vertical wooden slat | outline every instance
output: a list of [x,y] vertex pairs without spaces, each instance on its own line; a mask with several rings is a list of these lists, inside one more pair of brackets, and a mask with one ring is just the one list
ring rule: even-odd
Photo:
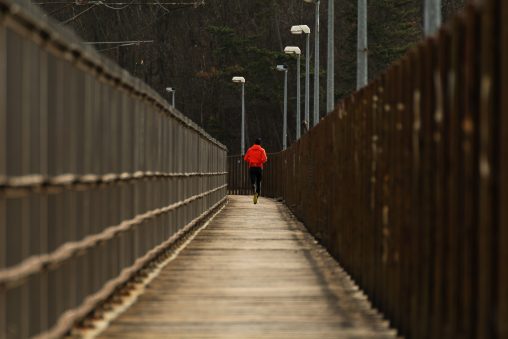
[[[400,280],[401,290],[402,299],[401,314],[401,334],[408,337],[410,334],[412,300],[414,295],[414,291],[412,282],[414,268],[412,258],[413,251],[414,233],[413,225],[414,219],[412,207],[412,199],[408,199],[403,196],[399,196],[402,202],[402,217],[401,232],[401,250],[400,257],[402,268]],[[403,141],[404,148],[403,153],[403,181],[401,184],[405,192],[411,189],[412,182],[413,166],[413,159],[412,154],[413,146],[411,142],[413,135],[413,100],[414,84],[412,80],[412,65],[414,53],[410,53],[403,62],[402,95],[399,108],[402,110],[402,119]]]
[[499,121],[498,110],[498,39],[498,16],[497,0],[486,0],[483,4],[483,10],[481,22],[481,77],[479,85],[480,96],[479,137],[479,206],[478,255],[478,318],[477,337],[481,339],[494,338],[495,334],[497,307],[497,283],[496,279],[497,271],[497,239],[496,190],[497,160],[496,162],[497,130]]
[[461,254],[463,271],[460,277],[463,287],[459,297],[462,301],[461,319],[458,331],[463,338],[472,338],[476,337],[477,300],[476,296],[478,275],[477,270],[477,257],[478,195],[478,188],[477,181],[478,177],[477,154],[478,121],[479,81],[479,64],[478,60],[479,38],[478,13],[472,6],[468,6],[465,11],[466,24],[465,29],[466,38],[465,45],[464,61],[465,65],[463,90],[465,103],[464,111],[460,114],[461,136],[460,144],[463,160],[459,183],[463,190],[463,195],[460,199],[460,208],[461,220],[464,237],[463,251]]
[[433,265],[433,256],[434,226],[435,216],[432,202],[433,196],[432,186],[434,175],[434,145],[433,141],[434,125],[433,119],[434,99],[433,83],[434,61],[434,39],[429,39],[426,46],[422,45],[421,50],[421,67],[419,71],[422,72],[421,83],[421,132],[422,136],[421,143],[421,170],[419,178],[420,194],[420,216],[421,220],[420,229],[420,248],[418,261],[420,268],[420,275],[421,281],[418,300],[419,318],[418,325],[419,329],[418,336],[423,338],[427,337],[430,326],[430,311],[432,308],[432,301],[430,297],[433,291],[432,271]]
[[462,186],[459,184],[461,180],[460,173],[463,164],[460,140],[461,117],[464,107],[462,98],[463,94],[462,86],[464,82],[463,54],[464,56],[463,42],[464,32],[462,20],[453,20],[451,47],[448,93],[450,104],[450,121],[448,142],[449,158],[448,195],[449,210],[448,214],[447,251],[447,271],[445,276],[447,283],[446,293],[443,299],[447,301],[444,305],[445,324],[442,335],[450,337],[461,337],[458,330],[458,325],[461,309],[459,305],[462,281],[460,277],[461,263],[461,250],[463,233],[461,230],[463,221],[460,217],[460,199]]
[[421,167],[421,148],[422,102],[422,86],[421,82],[422,70],[422,60],[418,50],[413,56],[412,64],[414,72],[413,78],[412,109],[412,182],[412,192],[411,203],[413,212],[412,225],[412,240],[411,260],[412,264],[411,285],[411,308],[410,312],[411,316],[410,335],[412,337],[419,338],[420,317],[419,302],[420,286],[424,283],[422,278],[421,271],[423,268],[422,262],[421,229],[421,210],[420,206],[421,202],[421,188],[419,180],[422,172]]
[[499,142],[500,147],[498,155],[500,155],[498,172],[500,176],[499,181],[499,187],[500,193],[498,205],[499,217],[499,256],[497,268],[499,270],[498,287],[498,294],[499,306],[498,310],[497,337],[503,339],[508,338],[508,237],[508,138],[508,67],[508,22],[506,19],[508,16],[508,1],[499,1],[501,7],[499,13],[501,19],[500,36],[498,41],[501,45],[500,83],[501,105],[497,112],[500,118],[500,124],[501,132]]
[[448,177],[446,177],[448,154],[446,154],[448,120],[450,112],[448,110],[447,84],[448,72],[448,50],[449,44],[448,33],[445,29],[441,29],[438,36],[437,63],[433,69],[432,76],[432,80],[434,85],[435,101],[435,105],[432,111],[432,119],[435,126],[435,130],[432,137],[435,149],[434,162],[435,160],[435,179],[433,187],[433,203],[435,211],[434,230],[434,264],[432,304],[429,333],[431,337],[440,337],[445,323],[445,312],[444,292],[449,282],[444,279],[447,270],[446,261],[446,236],[449,226],[446,220],[446,216],[448,212],[448,202],[446,198]]
[[405,158],[404,153],[404,148],[403,131],[404,127],[402,115],[403,113],[403,107],[401,106],[403,82],[403,59],[397,63],[393,80],[393,92],[390,107],[393,113],[392,127],[393,131],[393,149],[392,163],[394,167],[392,182],[393,192],[392,197],[393,205],[392,218],[394,223],[393,242],[393,251],[391,255],[395,270],[393,281],[394,301],[393,299],[394,317],[393,325],[399,329],[397,333],[401,333],[400,328],[402,327],[403,307],[403,302],[407,295],[401,289],[402,265],[401,261],[402,249],[404,242],[402,241],[403,209],[403,203],[401,198],[405,187],[403,171]]

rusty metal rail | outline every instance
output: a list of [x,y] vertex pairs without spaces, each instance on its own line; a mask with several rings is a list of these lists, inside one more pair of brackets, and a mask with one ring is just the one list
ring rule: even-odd
[[228,183],[228,194],[246,195],[252,193],[252,188],[250,185],[249,178],[248,169],[243,160],[243,157],[239,156],[229,156],[227,159]]
[[85,316],[168,246],[181,234],[201,221],[226,200],[226,148],[173,108],[150,88],[79,42],[78,38],[55,24],[35,8],[22,1],[0,0],[0,338],[54,337],[63,335],[77,321]]
[[[271,155],[265,169],[262,194],[281,198],[342,264],[401,334],[409,338],[508,338],[508,20],[508,1],[485,0],[480,7],[470,7],[440,30],[438,35],[422,42],[365,88],[339,103],[334,112],[285,152]],[[230,190],[241,192],[248,187],[244,172],[230,175]],[[238,156],[228,159],[231,171],[237,171]]]

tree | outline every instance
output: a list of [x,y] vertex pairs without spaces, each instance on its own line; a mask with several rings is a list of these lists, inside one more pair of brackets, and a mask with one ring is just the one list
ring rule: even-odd
[[[261,136],[269,153],[282,150],[283,77],[273,69],[277,63],[286,63],[290,66],[289,77],[288,133],[290,142],[294,141],[295,98],[296,84],[294,64],[282,51],[285,45],[304,46],[304,38],[291,35],[289,30],[292,25],[306,24],[314,28],[314,8],[299,0],[207,0],[204,6],[135,5],[117,6],[101,3],[43,5],[45,9],[58,20],[65,22],[87,41],[155,40],[152,44],[99,46],[99,50],[134,75],[144,80],[163,96],[167,96],[164,89],[169,86],[178,88],[177,107],[230,149],[231,153],[239,153],[241,108],[239,88],[231,83],[232,75],[242,75],[247,79],[246,94],[247,142]],[[421,38],[421,0],[369,0],[369,78],[373,78],[389,64],[398,58],[413,44]],[[357,0],[336,0],[335,13],[335,96],[337,100],[354,91],[356,86],[356,18]],[[443,0],[444,19],[448,18],[463,5],[464,0]],[[325,77],[326,68],[320,69],[321,99],[320,106],[324,112]],[[320,37],[322,46],[326,46],[326,33],[324,29]],[[320,65],[326,65],[326,53],[321,53]],[[321,6],[321,18],[326,19],[326,6]],[[192,5],[195,0],[187,0]]]

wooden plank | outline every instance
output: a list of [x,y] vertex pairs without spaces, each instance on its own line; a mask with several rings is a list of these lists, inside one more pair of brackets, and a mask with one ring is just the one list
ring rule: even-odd
[[262,338],[318,338],[359,337],[395,338],[395,333],[373,308],[339,265],[312,237],[294,217],[285,206],[272,200],[261,198],[258,205],[253,205],[249,196],[231,196],[229,205],[183,250],[175,260],[165,267],[134,305],[112,323],[100,337],[105,338],[121,337],[126,338]]

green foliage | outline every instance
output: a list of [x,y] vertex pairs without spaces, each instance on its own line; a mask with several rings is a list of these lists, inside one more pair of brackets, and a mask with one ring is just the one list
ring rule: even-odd
[[376,75],[384,69],[391,63],[402,56],[421,36],[421,30],[420,21],[421,5],[419,1],[383,0],[385,1],[371,1],[369,8],[369,71],[371,78]]
[[235,32],[233,28],[225,26],[219,27],[215,26],[211,26],[207,29],[211,34],[214,42],[212,52],[216,59],[215,61],[220,75],[220,80],[224,87],[232,87],[235,85],[231,83],[231,77],[237,75],[244,75],[247,79],[248,96],[255,98],[257,100],[272,100],[273,87],[271,85],[273,82],[273,68],[275,60],[287,60],[287,56],[279,52],[274,51],[270,49],[260,47],[256,43],[256,36],[245,37],[241,37]]

